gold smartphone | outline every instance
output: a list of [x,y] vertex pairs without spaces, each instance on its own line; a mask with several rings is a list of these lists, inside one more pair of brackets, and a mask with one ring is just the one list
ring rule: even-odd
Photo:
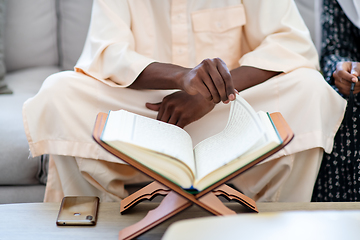
[[68,196],[63,198],[61,204],[58,216],[56,222],[57,226],[76,225],[83,225],[92,226],[96,224],[97,219],[97,215],[99,203],[99,198],[95,196]]

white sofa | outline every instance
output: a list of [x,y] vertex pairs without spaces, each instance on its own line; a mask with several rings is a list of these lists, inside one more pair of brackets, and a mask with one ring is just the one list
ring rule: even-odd
[[25,100],[35,95],[46,77],[61,70],[72,69],[81,53],[88,29],[92,4],[92,0],[6,0],[5,11],[0,11],[0,17],[5,17],[4,28],[0,37],[0,44],[3,44],[5,65],[6,69],[5,81],[9,89],[13,90],[13,94],[0,94],[0,203],[29,202],[42,202],[45,188],[47,159],[42,157],[29,158],[29,149],[22,122],[22,105]]
[[[35,95],[46,77],[62,70],[72,69],[81,53],[86,36],[91,12],[92,0],[0,0],[7,2],[6,11],[0,11],[0,27],[4,23],[5,29],[0,30],[0,66],[1,64],[1,50],[3,46],[5,56],[4,61],[6,69],[5,81],[14,94],[0,94],[0,203],[31,202],[42,202],[44,194],[47,168],[47,156],[29,158],[29,151],[22,120],[22,105],[25,100]],[[316,27],[314,13],[316,0],[296,0],[300,11],[309,27],[315,42],[317,41]],[[5,21],[1,22],[3,16]]]

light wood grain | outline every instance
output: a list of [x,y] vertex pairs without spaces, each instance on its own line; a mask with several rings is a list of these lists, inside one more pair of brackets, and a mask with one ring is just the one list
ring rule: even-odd
[[[57,226],[55,222],[60,204],[58,203],[41,203],[19,204],[8,204],[0,205],[0,240],[15,239],[63,239],[67,240],[76,239],[85,239],[89,240],[94,239],[118,239],[118,233],[123,228],[131,225],[142,219],[148,211],[157,207],[159,203],[152,203],[144,202],[132,209],[125,215],[120,214],[120,203],[101,203],[100,205],[97,225],[93,227]],[[360,203],[257,203],[258,208],[260,213],[265,212],[299,210],[333,210],[331,209],[341,210],[360,209]],[[179,214],[136,239],[160,239],[165,231],[171,223],[183,219],[203,217],[211,215],[197,206],[193,206]],[[226,203],[227,206],[238,213],[248,212],[245,208],[236,203]]]

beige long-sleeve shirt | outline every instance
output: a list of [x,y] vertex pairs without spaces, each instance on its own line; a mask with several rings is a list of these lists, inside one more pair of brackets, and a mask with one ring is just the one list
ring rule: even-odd
[[152,1],[100,0],[95,1],[89,35],[82,55],[75,68],[112,86],[125,87],[130,85],[147,65],[155,61],[177,64],[186,67],[194,67],[204,59],[218,57],[225,61],[229,69],[245,65],[273,71],[288,72],[301,67],[312,68],[318,68],[318,57],[314,46],[311,41],[310,35],[293,1],[283,0],[270,1],[266,0],[232,0],[223,1],[213,0],[172,0]]

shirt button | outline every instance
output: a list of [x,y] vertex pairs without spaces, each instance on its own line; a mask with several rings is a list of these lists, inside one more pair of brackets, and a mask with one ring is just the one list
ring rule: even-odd
[[179,48],[178,51],[179,54],[182,54],[184,52],[183,48]]

